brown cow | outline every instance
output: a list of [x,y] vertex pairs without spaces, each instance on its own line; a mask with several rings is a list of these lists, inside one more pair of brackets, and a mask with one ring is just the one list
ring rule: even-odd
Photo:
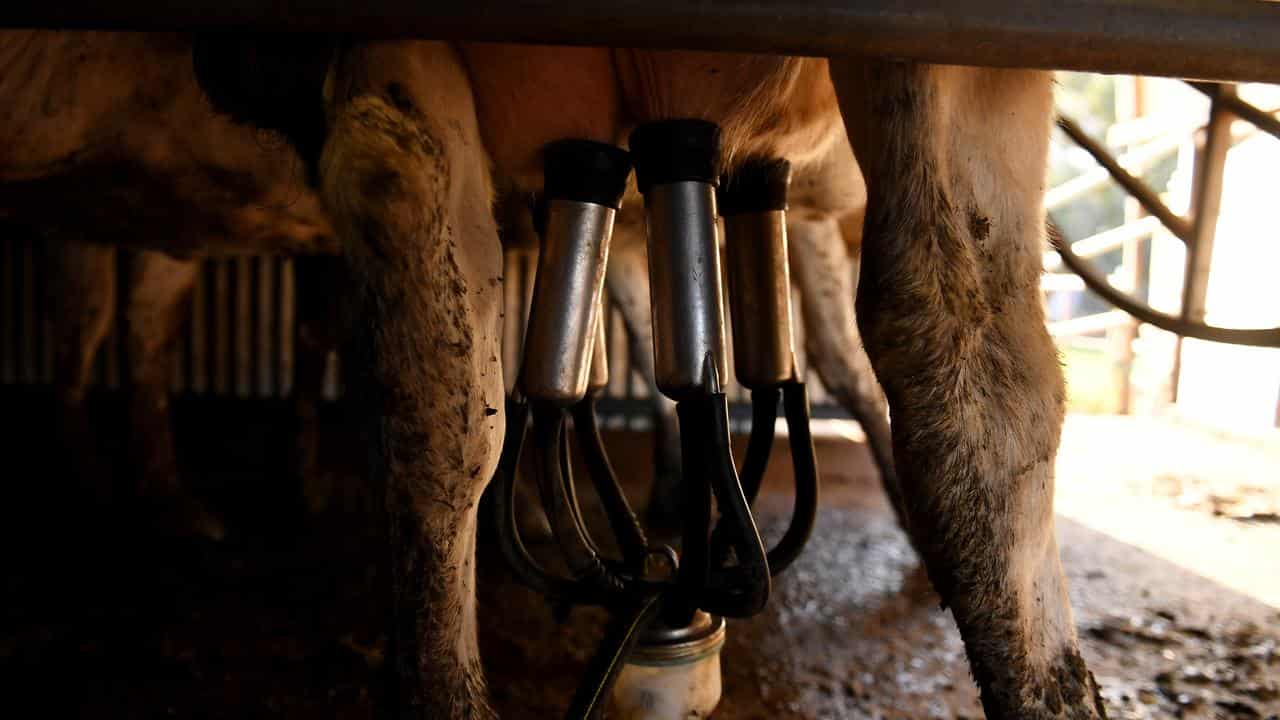
[[[1063,411],[1063,382],[1037,296],[1051,94],[1048,73],[855,60],[824,60],[693,53],[388,42],[342,45],[325,60],[322,80],[301,78],[296,88],[324,88],[320,111],[263,121],[290,132],[313,174],[359,288],[358,329],[369,390],[375,476],[386,484],[392,560],[394,710],[399,717],[461,718],[490,716],[476,640],[474,596],[476,505],[499,455],[504,421],[500,359],[501,255],[490,199],[495,175],[529,186],[537,179],[539,150],[550,141],[573,137],[618,143],[636,123],[672,117],[702,117],[723,127],[726,168],[748,155],[784,156],[800,167],[821,158],[843,121],[869,188],[857,311],[866,349],[892,409],[894,451],[909,525],[936,588],[956,617],[989,718],[1095,718],[1104,715],[1095,685],[1080,656],[1053,532],[1053,463]],[[88,218],[127,218],[115,239],[191,248],[220,239],[262,249],[306,245],[319,230],[271,193],[288,183],[260,181],[289,171],[288,154],[211,115],[186,71],[187,43],[174,37],[9,33],[0,52],[0,91],[9,112],[0,126],[0,189],[7,210],[33,223],[56,216],[65,228]],[[251,116],[252,103],[230,107]]]

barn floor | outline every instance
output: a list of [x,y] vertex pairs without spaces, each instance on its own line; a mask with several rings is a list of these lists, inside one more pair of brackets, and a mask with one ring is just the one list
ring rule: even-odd
[[[336,490],[330,511],[306,520],[280,482],[286,407],[269,406],[250,413],[215,401],[188,401],[177,406],[180,450],[191,483],[225,515],[231,534],[222,544],[160,539],[133,513],[87,508],[40,470],[58,450],[47,443],[47,403],[37,396],[4,397],[6,499],[0,505],[4,573],[0,590],[0,716],[19,717],[19,708],[41,708],[41,717],[150,718],[369,717],[381,655],[376,608],[369,591],[377,546],[358,491],[359,437],[336,408],[326,419],[325,474]],[[1113,718],[1280,718],[1280,529],[1273,508],[1278,462],[1274,439],[1240,443],[1166,424],[1106,418],[1073,418],[1066,433],[1059,485],[1059,537],[1087,659],[1102,685]],[[957,634],[916,570],[916,560],[881,496],[864,447],[831,425],[818,444],[825,489],[816,538],[788,575],[778,580],[766,615],[730,624],[723,658],[725,695],[716,718],[981,718]],[[566,625],[556,625],[544,604],[512,581],[493,552],[481,550],[482,647],[496,706],[506,718],[557,717],[596,636],[593,612],[576,611]],[[767,534],[778,533],[790,500],[780,477],[769,478],[758,515]],[[647,439],[628,433],[609,436],[617,466],[647,472]],[[118,408],[107,398],[99,400],[105,429]],[[102,444],[120,444],[109,432]]]

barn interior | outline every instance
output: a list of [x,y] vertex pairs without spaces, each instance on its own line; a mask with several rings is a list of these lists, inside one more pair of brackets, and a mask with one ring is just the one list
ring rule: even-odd
[[[68,458],[54,377],[49,282],[41,246],[18,227],[0,230],[0,444],[8,470],[0,516],[4,562],[0,607],[0,673],[8,690],[0,707],[41,709],[45,717],[373,717],[384,663],[386,609],[374,594],[384,537],[377,491],[367,481],[367,432],[344,375],[355,361],[340,348],[313,348],[299,337],[301,262],[274,256],[203,260],[173,346],[168,385],[176,468],[190,505],[152,504],[137,489],[136,438],[157,429],[133,425],[123,302],[96,358],[87,404],[97,458]],[[1113,308],[1046,248],[1045,304],[1069,380],[1069,414],[1057,463],[1057,534],[1084,652],[1112,718],[1280,719],[1280,351],[1185,338]],[[1057,134],[1046,205],[1071,251],[1099,267],[1113,285],[1170,316],[1221,327],[1280,326],[1280,291],[1269,276],[1280,254],[1269,204],[1280,148],[1273,126],[1230,104],[1239,98],[1279,125],[1280,87],[1252,84],[1205,91],[1177,81],[1063,72],[1057,94],[1063,129]],[[814,536],[794,566],[777,580],[768,610],[751,619],[729,622],[722,658],[723,695],[714,718],[979,718],[983,712],[956,628],[934,594],[885,494],[864,433],[845,408],[812,377],[813,426],[822,491]],[[601,610],[556,608],[511,575],[488,528],[479,537],[478,587],[481,649],[495,707],[502,717],[559,718],[601,636]],[[616,308],[605,315],[611,377],[599,404],[607,449],[632,503],[642,511],[666,451],[656,390],[637,364],[626,324]],[[1212,269],[1189,273],[1183,243],[1078,140],[1097,138],[1160,202],[1183,214],[1203,216],[1203,169],[1214,128],[1225,131]],[[793,505],[787,427],[781,421],[755,517],[767,539],[781,536]],[[535,259],[523,249],[506,258],[508,388],[514,384]],[[745,389],[729,388],[736,455],[742,457],[751,423]],[[302,364],[320,368],[317,402],[299,403],[296,377]],[[586,486],[580,491],[589,523],[605,523]],[[311,459],[300,464],[298,428],[309,423]],[[116,260],[119,287],[129,287],[131,260],[123,253]],[[534,554],[552,552],[530,527]],[[1180,314],[1189,297],[1200,310]]]

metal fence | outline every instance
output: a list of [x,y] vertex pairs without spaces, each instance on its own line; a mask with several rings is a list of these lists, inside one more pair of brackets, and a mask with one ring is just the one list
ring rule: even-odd
[[[294,264],[290,259],[270,256],[248,256],[204,261],[200,270],[175,349],[171,383],[173,391],[245,397],[281,397],[289,394],[293,377],[295,304]],[[53,334],[48,310],[50,283],[41,248],[28,239],[0,238],[0,384],[38,386],[53,382]],[[127,356],[120,318],[128,275],[122,261],[117,263],[117,312],[95,361],[93,384],[115,389],[123,384]],[[338,394],[336,367],[327,382],[330,397]]]
[[[1170,402],[1176,402],[1184,337],[1263,347],[1280,347],[1280,328],[1262,329],[1219,328],[1205,324],[1207,293],[1228,149],[1249,134],[1260,131],[1280,139],[1280,109],[1263,110],[1243,101],[1231,84],[1193,82],[1189,84],[1211,99],[1207,123],[1166,134],[1117,158],[1070,118],[1060,115],[1056,125],[1069,139],[1093,157],[1099,167],[1050,190],[1045,197],[1048,214],[1111,180],[1137,203],[1124,225],[1073,242],[1051,229],[1052,245],[1057,254],[1046,253],[1045,291],[1089,289],[1118,309],[1050,324],[1051,333],[1060,338],[1078,338],[1107,330],[1110,344],[1117,352],[1121,379],[1117,408],[1120,413],[1129,412],[1134,341],[1140,324],[1147,323],[1176,335],[1170,382]],[[1186,255],[1179,315],[1163,314],[1130,293],[1148,284],[1148,268],[1142,260],[1142,245],[1162,228],[1185,244]],[[1170,154],[1185,140],[1187,130],[1197,135],[1189,214],[1184,217],[1171,210],[1152,187],[1141,179],[1141,171],[1162,155]],[[1123,290],[1089,264],[1087,260],[1122,248]],[[1253,127],[1243,135],[1232,136],[1233,120],[1245,120]],[[1056,273],[1061,267],[1071,274]]]
[[[172,392],[251,398],[287,397],[292,391],[296,353],[296,263],[290,259],[272,256],[247,256],[203,261],[175,350],[171,383]],[[0,385],[42,386],[52,382],[52,337],[45,296],[51,290],[39,247],[26,239],[0,238]],[[632,343],[620,310],[607,303],[605,316],[611,379],[600,404],[605,424],[647,426],[655,392],[651,380],[638,370],[632,358]],[[531,296],[536,255],[518,250],[505,253],[504,373],[508,390],[515,384]],[[113,389],[121,386],[128,360],[118,302],[115,319],[95,362],[94,385]],[[824,417],[846,417],[843,409],[834,404],[816,376],[808,378],[815,414]],[[324,397],[336,401],[343,393],[339,356],[333,352],[328,359],[324,388]],[[732,381],[725,387],[736,419],[749,416],[747,393]],[[128,275],[121,261],[117,268],[117,298],[126,297]],[[803,327],[797,339],[797,352],[803,368]]]

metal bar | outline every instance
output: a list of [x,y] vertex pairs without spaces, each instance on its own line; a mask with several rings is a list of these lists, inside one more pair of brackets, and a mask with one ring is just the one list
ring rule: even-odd
[[[1210,269],[1212,261],[1227,153],[1232,144],[1231,127],[1233,116],[1223,102],[1223,98],[1235,96],[1234,86],[1220,85],[1210,95],[1212,102],[1203,145],[1196,153],[1192,195],[1193,208],[1192,235],[1188,240],[1180,317],[1187,322],[1199,323],[1204,320]],[[1183,339],[1180,335],[1175,342],[1175,353],[1171,376],[1171,400],[1177,402],[1182,355]]]
[[[1145,216],[1139,219],[1109,230],[1103,231],[1087,238],[1071,243],[1072,250],[1081,257],[1090,258],[1114,250],[1134,240],[1149,237],[1162,225],[1155,216]],[[1043,262],[1046,271],[1056,270],[1061,264],[1060,255],[1050,251],[1044,253]]]
[[231,359],[232,323],[230,317],[229,298],[231,287],[230,274],[231,259],[218,259],[211,261],[214,266],[211,288],[210,301],[213,311],[211,352],[213,376],[211,385],[214,393],[221,395],[231,394],[234,387],[234,376]]
[[1149,187],[1140,179],[1132,175],[1116,161],[1106,149],[1086,133],[1074,121],[1060,114],[1057,119],[1057,126],[1108,171],[1118,184],[1138,201],[1152,215],[1156,217],[1177,236],[1186,242],[1191,242],[1193,230],[1192,224],[1169,209]]
[[270,263],[273,291],[271,302],[271,316],[274,335],[270,340],[271,351],[270,356],[270,365],[272,369],[273,383],[273,394],[277,397],[284,397],[286,393],[284,384],[285,380],[283,368],[283,355],[282,338],[289,330],[284,323],[283,308],[284,258],[280,256],[273,256]]
[[1120,310],[1109,310],[1101,313],[1069,319],[1048,324],[1048,331],[1052,337],[1061,337],[1079,335],[1111,329],[1126,323],[1129,317],[1127,313]]
[[[1112,177],[1106,168],[1100,166],[1089,170],[1048,190],[1045,195],[1045,209],[1052,211],[1105,184]],[[1180,135],[1172,134],[1154,140],[1142,146],[1120,155],[1116,160],[1121,167],[1146,167],[1156,161],[1177,151],[1183,142],[1186,132]],[[1187,128],[1188,132],[1198,129],[1198,124]]]
[[1280,348],[1280,328],[1260,329],[1245,329],[1221,328],[1184,320],[1180,317],[1166,314],[1155,310],[1145,303],[1136,301],[1110,285],[1104,275],[1071,251],[1070,243],[1065,240],[1051,220],[1049,226],[1049,238],[1052,245],[1063,257],[1063,263],[1073,272],[1080,276],[1087,286],[1104,300],[1141,321],[1177,335],[1230,344]]
[[[1240,118],[1249,122],[1259,129],[1275,137],[1280,140],[1280,119],[1275,116],[1274,112],[1269,112],[1256,107],[1246,102],[1234,93],[1218,96],[1218,102],[1233,114]],[[1215,90],[1218,86],[1212,83],[1190,82],[1191,86],[1212,98],[1215,97]]]
[[[1140,330],[1140,322],[1130,315],[1122,326],[1107,333],[1115,357],[1114,372],[1117,400],[1114,408],[1117,414],[1126,415],[1131,413],[1133,394],[1133,371],[1136,357],[1134,345]],[[1142,240],[1146,235],[1125,237],[1122,242],[1122,262],[1117,274],[1123,273],[1125,289],[1132,295],[1145,297],[1145,288],[1138,294],[1148,272],[1146,266]],[[1115,83],[1117,116],[1130,119],[1146,117],[1146,79],[1139,77],[1132,77]],[[1135,224],[1151,218],[1133,197],[1125,199],[1125,225]],[[1147,165],[1141,165],[1139,171],[1146,171]]]
[[1083,282],[1078,276],[1068,273],[1047,273],[1041,276],[1040,288],[1042,292],[1082,292],[1086,287]]
[[254,258],[246,256],[234,258],[232,269],[232,297],[228,299],[233,303],[234,309],[232,332],[233,332],[233,391],[236,396],[248,398],[252,393],[253,347],[253,318],[251,302],[253,281],[252,264]]
[[281,262],[279,292],[279,320],[277,340],[279,347],[278,387],[280,395],[287,397],[293,392],[295,373],[296,301],[296,264],[292,258],[284,258]]
[[278,395],[272,352],[275,345],[273,339],[275,312],[274,298],[273,267],[277,259],[271,255],[257,258],[256,310],[254,314],[256,325],[256,342],[257,397],[272,397]]
[[0,11],[0,26],[14,28],[134,30],[214,30],[312,32],[447,39],[660,48],[684,48],[823,56],[855,54],[954,64],[1012,67],[1026,66],[1239,81],[1280,82],[1280,5],[1252,0],[971,0],[960,5],[952,0],[712,0],[698,2],[639,0],[475,0],[463,3],[435,3],[418,0],[274,0],[186,0],[177,4],[161,0],[63,0],[56,2],[6,3]]

